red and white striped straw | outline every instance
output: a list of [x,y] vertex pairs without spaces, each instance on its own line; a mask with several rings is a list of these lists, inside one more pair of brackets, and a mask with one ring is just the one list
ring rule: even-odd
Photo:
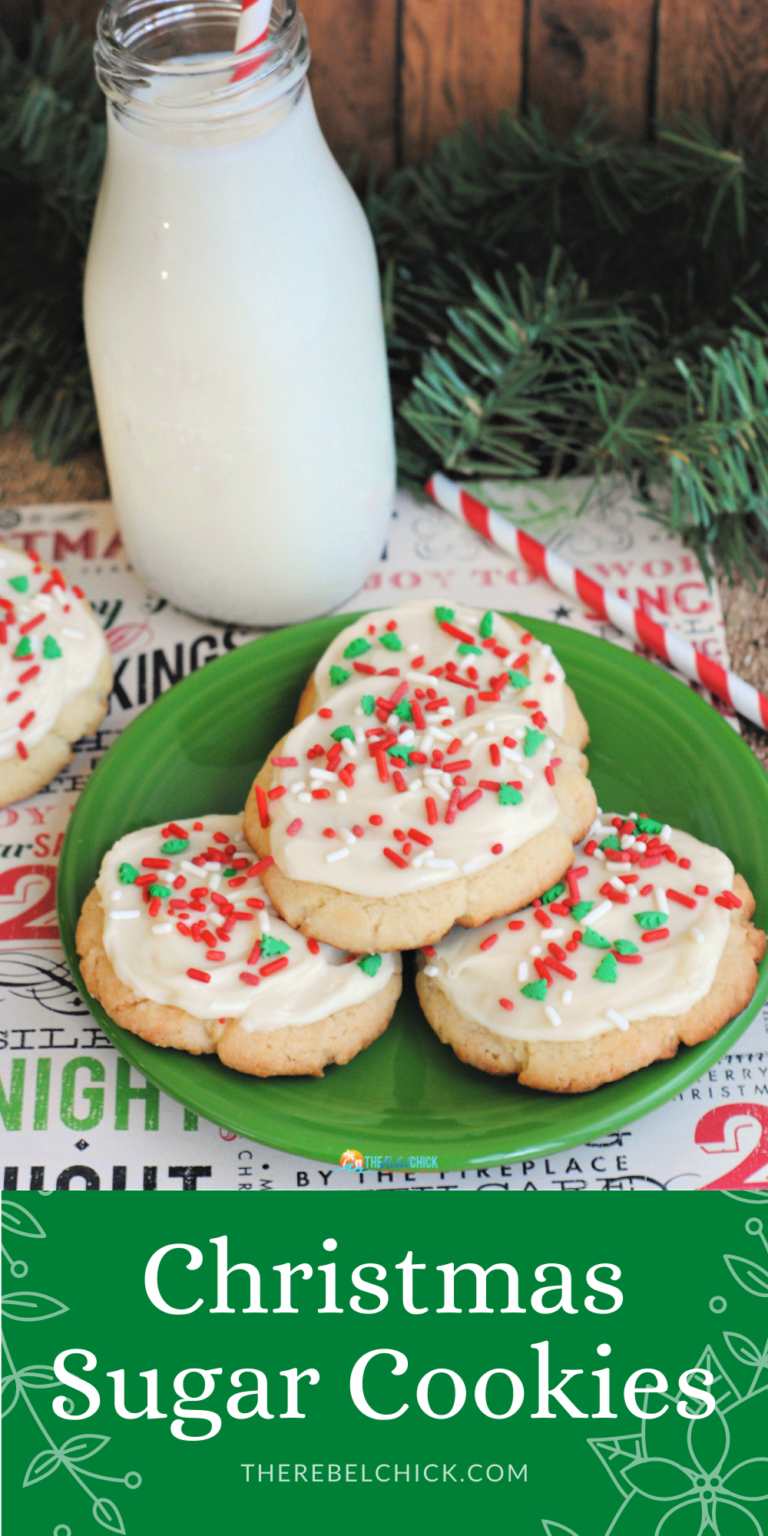
[[435,474],[428,483],[426,491],[442,509],[471,527],[504,553],[519,558],[561,592],[581,600],[625,635],[644,646],[687,677],[701,685],[762,729],[768,729],[768,698],[753,686],[703,653],[666,625],[654,621],[630,603],[590,577],[441,474]]
[[271,14],[273,0],[243,0],[236,34],[235,51],[241,53],[254,47],[267,36]]
[[[269,29],[273,0],[242,0],[242,4],[236,33],[235,52],[241,54],[249,52],[266,39]],[[233,75],[233,80],[237,81],[251,74],[258,65],[249,61],[238,66]]]

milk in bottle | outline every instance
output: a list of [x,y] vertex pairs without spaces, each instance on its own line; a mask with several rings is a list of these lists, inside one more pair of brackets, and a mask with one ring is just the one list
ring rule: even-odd
[[231,0],[110,0],[100,16],[95,64],[108,99],[108,153],[88,257],[85,292],[86,335],[113,498],[130,560],[152,588],[182,608],[226,622],[270,625],[301,620],[333,608],[357,590],[379,556],[395,489],[392,423],[375,252],[364,212],[321,137],[306,76],[309,55],[304,25],[293,0],[275,0],[269,37],[244,78],[231,59],[239,6]]

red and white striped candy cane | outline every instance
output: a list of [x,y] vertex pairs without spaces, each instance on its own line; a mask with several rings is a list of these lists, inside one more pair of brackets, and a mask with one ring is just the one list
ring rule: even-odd
[[703,653],[666,625],[659,623],[577,568],[441,474],[436,474],[427,484],[426,491],[442,509],[471,527],[501,551],[520,559],[564,594],[581,599],[591,610],[609,621],[620,631],[666,661],[685,676],[700,684],[758,726],[768,730],[768,698],[753,686]]

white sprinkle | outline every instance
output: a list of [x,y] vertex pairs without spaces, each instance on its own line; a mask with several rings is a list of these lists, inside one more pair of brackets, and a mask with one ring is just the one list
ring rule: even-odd
[[414,655],[418,654],[420,650],[420,646],[417,642],[413,642],[407,646],[407,650],[409,654]]
[[364,717],[365,713],[361,706],[357,705],[354,710],[354,715],[359,718]]
[[356,745],[346,737],[342,739],[342,748],[343,750],[349,758],[354,759],[358,756]]
[[513,749],[503,745],[499,749],[501,755],[504,759],[518,763],[522,761],[522,753],[518,748]]
[[554,1026],[558,1026],[562,1023],[560,1016],[552,1006],[546,1005],[544,1009],[545,1014],[550,1023]]
[[546,930],[548,941],[565,935],[565,930],[557,927],[553,927]]
[[540,957],[542,953],[542,947],[538,944],[534,944],[528,951],[529,955],[534,959]]
[[635,850],[639,853],[645,853],[647,848],[647,843],[640,839],[635,839]]
[[[38,593],[34,600],[34,604],[44,612],[48,612],[52,605],[52,598],[46,594]],[[79,633],[64,629],[63,633]]]
[[667,824],[665,824],[662,829],[661,836],[662,841],[667,842],[671,834],[671,827]]
[[441,707],[441,716],[450,718],[456,715],[456,707],[451,705]]
[[469,732],[467,736],[464,739],[464,746],[467,747],[473,743],[478,739],[478,733],[474,730]]
[[271,932],[270,920],[266,909],[259,910],[259,921],[260,933],[263,935],[269,935]]
[[417,683],[423,683],[425,680],[425,674],[419,671],[413,670],[405,672],[406,680]]
[[447,742],[451,740],[452,738],[450,733],[436,726],[432,726],[431,731],[432,737],[437,740]]
[[186,860],[182,859],[179,866],[181,870],[194,876],[201,876],[201,870],[199,866],[197,866]]
[[624,1031],[629,1030],[629,1022],[625,1017],[612,1008],[605,1009],[606,1017],[620,1029]]
[[706,941],[704,935],[698,927],[695,926],[690,929],[690,936],[698,943],[702,943]]
[[431,857],[430,852],[426,851],[411,859],[411,867],[417,869],[421,868],[425,861]]
[[64,627],[61,633],[65,636],[79,639],[84,638],[84,632],[75,629]]
[[461,865],[462,871],[465,874],[471,874],[476,871],[477,866],[474,861],[469,861]]
[[357,744],[363,744],[366,740],[365,729],[361,727],[355,728],[355,740]]
[[435,795],[440,799],[446,802],[450,800],[450,793],[445,789],[441,783],[435,782],[430,782],[427,787],[429,788],[431,793]]
[[424,974],[429,977],[435,976],[439,974],[439,968],[433,965],[429,965],[424,967]]
[[302,780],[299,780],[288,786],[288,790],[289,792],[298,794],[306,790],[306,782]]
[[0,741],[4,740],[11,736],[15,736],[18,735],[18,727],[13,727],[1,733],[0,734]]
[[220,873],[215,873],[210,876],[208,883],[210,890],[214,891],[217,890],[221,882],[222,877]]
[[408,786],[408,793],[418,790],[420,790],[423,786],[421,779],[415,778]]
[[200,867],[209,872],[221,871],[221,866],[218,860],[210,860]]
[[426,753],[428,753],[432,747],[434,738],[431,732],[427,731],[421,738],[420,749]]
[[626,851],[633,847],[636,840],[634,836],[629,834],[621,835],[620,842],[621,851]]
[[547,737],[545,745],[551,751],[553,751],[555,747],[555,742],[551,737]]
[[456,867],[454,859],[442,859],[430,857],[426,861],[426,867],[433,869],[452,869]]
[[114,920],[130,919],[139,918],[141,914],[140,909],[133,909],[122,911],[114,911],[109,915]]
[[212,926],[216,927],[223,926],[227,919],[226,919],[225,915],[219,912],[213,913],[213,912],[207,915],[207,920]]
[[601,848],[597,848],[592,856],[597,859],[604,862],[606,861],[606,854]]
[[572,1000],[573,994],[572,989],[566,989],[562,997],[562,1003],[566,1005],[570,1004]]
[[312,800],[311,794],[306,792],[299,792],[297,796],[298,801],[303,804],[310,804]]
[[670,915],[665,889],[658,884],[654,889],[655,902],[657,910],[666,916]]
[[526,982],[529,974],[529,967],[527,961],[521,961],[518,965],[517,976],[518,982],[522,983]]
[[164,935],[173,931],[173,922],[164,922],[152,926],[151,931],[153,934],[160,935]]
[[534,771],[521,763],[519,763],[517,769],[519,776],[527,780],[532,780],[534,777]]
[[345,847],[334,851],[326,856],[325,862],[328,863],[336,862],[349,856],[349,849]]
[[53,594],[55,598],[63,608],[65,603],[65,599],[71,595],[66,592],[60,586],[56,585]]
[[314,779],[325,782],[338,782],[338,774],[324,769],[312,766],[309,770],[310,779]]
[[113,904],[122,899],[123,891],[124,889],[120,888],[112,891],[110,899]]
[[597,808],[596,813],[598,817],[602,816],[603,812],[603,808],[599,806],[597,806]]
[[486,734],[491,734],[495,732],[496,728],[496,724],[494,720],[488,720],[484,725],[483,729]]
[[414,744],[416,739],[414,730],[409,727],[400,733],[398,740],[398,743],[406,746],[410,746]]
[[357,840],[354,835],[348,828],[340,828],[338,834],[341,840],[349,846],[353,846]]
[[606,900],[589,913],[589,926],[593,926],[595,922],[599,921],[612,910],[612,903],[608,900]]
[[626,889],[624,884],[620,877],[615,876],[610,878],[609,884],[619,892],[623,893]]

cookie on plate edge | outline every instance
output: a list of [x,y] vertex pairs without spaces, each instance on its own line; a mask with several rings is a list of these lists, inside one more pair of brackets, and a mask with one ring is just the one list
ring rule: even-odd
[[582,1092],[616,1080],[655,1061],[674,1057],[680,1044],[695,1045],[711,1037],[750,1003],[758,980],[757,964],[766,950],[766,935],[751,923],[755,902],[749,887],[723,852],[647,817],[601,817],[577,852],[566,878],[534,905],[468,934],[458,930],[420,956],[416,991],[435,1034],[465,1062],[493,1074],[516,1074],[522,1085],[554,1092]]
[[242,837],[242,817],[206,816],[128,833],[105,855],[97,882],[84,904],[75,937],[86,987],[117,1024],[157,1046],[172,1047],[196,1054],[217,1054],[225,1065],[254,1076],[321,1075],[329,1063],[345,1064],[384,1033],[402,988],[400,955],[347,955],[295,933],[279,919],[260,880],[261,871]]

